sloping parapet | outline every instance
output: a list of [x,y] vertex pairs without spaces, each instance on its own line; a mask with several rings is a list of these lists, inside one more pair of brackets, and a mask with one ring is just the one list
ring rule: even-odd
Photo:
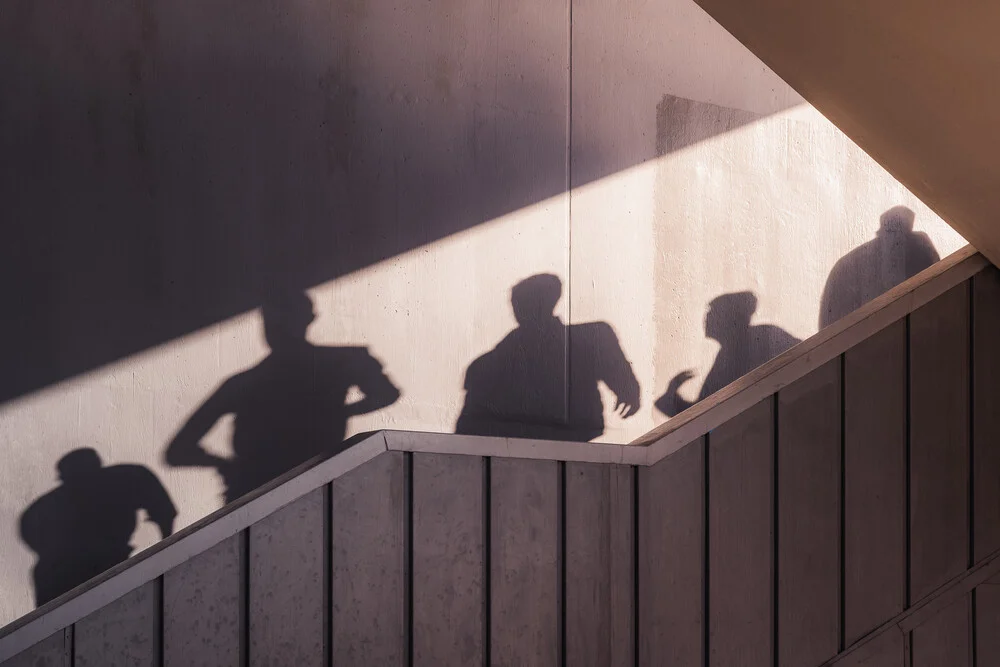
[[993,405],[1000,392],[1000,357],[994,342],[1000,329],[1000,272],[969,250],[930,269],[682,414],[631,446],[392,432],[365,435],[339,456],[312,461],[0,631],[0,664],[6,665],[504,665],[871,665],[928,664],[973,665],[1000,661],[997,637],[1000,531],[1000,422]]

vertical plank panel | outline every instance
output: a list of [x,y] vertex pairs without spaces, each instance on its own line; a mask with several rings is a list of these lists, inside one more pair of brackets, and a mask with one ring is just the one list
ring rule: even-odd
[[817,665],[838,654],[840,637],[840,545],[841,421],[840,361],[838,357],[780,391],[778,397],[778,632],[779,664],[783,667],[808,667]]
[[371,665],[402,666],[407,661],[407,501],[406,458],[402,452],[388,452],[332,482],[332,545],[333,663],[339,667],[367,667]]
[[710,433],[708,452],[709,480],[709,664],[715,667],[771,667],[773,658],[773,399],[769,397]]
[[974,449],[974,561],[978,561],[1000,548],[1000,408],[1000,347],[997,343],[1000,338],[1000,269],[990,266],[972,278],[973,300],[973,380],[974,420],[973,427]]
[[241,597],[242,572],[240,562],[241,535],[236,535],[169,571],[164,575],[163,596],[163,645],[165,667],[235,667],[241,664],[240,636],[243,620]]
[[319,488],[249,527],[249,584],[248,597],[249,619],[249,664],[253,666],[294,665],[305,667],[320,666],[324,663],[325,618],[324,531],[324,488]]
[[633,496],[632,468],[626,466],[567,462],[566,467],[566,583],[566,664],[584,667],[631,667],[634,663]]
[[1000,576],[977,587],[976,592],[976,639],[977,663],[978,667],[993,667],[1000,666]]
[[26,650],[2,663],[2,667],[71,667],[71,648],[72,644],[71,637],[72,629],[57,632]]
[[705,500],[704,478],[705,447],[703,438],[686,446],[653,466],[639,468],[637,496],[639,505],[638,552],[639,574],[639,648],[641,665],[673,665],[699,667],[705,664],[704,648]]
[[846,644],[850,644],[902,611],[906,603],[906,322],[901,320],[847,351],[844,358],[844,461],[845,465],[844,628]]
[[910,451],[911,603],[917,601],[952,577],[964,571],[967,567],[969,535],[968,503],[969,457],[969,373],[968,363],[969,323],[969,286],[967,282],[953,288],[910,315],[910,352],[911,406]]
[[[969,596],[965,595],[962,599],[946,608],[912,631],[912,667],[972,667],[970,619],[970,607]],[[980,665],[989,665],[980,661]]]
[[151,581],[88,616],[77,623],[74,630],[75,658],[74,667],[154,667],[159,662],[159,599],[156,581]]
[[559,561],[560,519],[559,515],[560,493],[559,467],[557,462],[515,459],[493,459],[491,463],[491,648],[491,664],[495,667],[513,667],[528,664],[539,667],[556,667],[560,661],[560,565]]
[[485,535],[484,480],[485,463],[481,457],[453,455],[413,454],[413,646],[415,667],[475,667],[483,664],[485,608],[484,587],[484,539]]

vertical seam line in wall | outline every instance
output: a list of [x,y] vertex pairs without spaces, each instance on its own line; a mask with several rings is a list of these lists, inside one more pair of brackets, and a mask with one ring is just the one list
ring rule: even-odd
[[967,394],[968,398],[968,509],[968,542],[967,567],[972,568],[975,563],[975,415],[975,307],[975,275],[967,281],[968,289],[968,348],[967,352],[968,384]]
[[639,526],[640,521],[639,494],[639,466],[632,466],[632,520],[633,524],[632,545],[632,573],[633,579],[632,583],[633,607],[633,663],[635,667],[639,667],[640,661],[640,628],[639,623],[640,615],[639,592],[640,543]]
[[[572,210],[573,186],[572,171],[572,148],[573,128],[572,119],[573,85],[572,66],[573,60],[573,0],[567,0],[567,69],[566,134],[565,160],[566,218],[566,231],[567,325],[573,325],[573,289]],[[571,326],[567,326],[565,330],[564,347],[565,388],[564,397],[564,420],[568,426],[571,422],[572,361],[571,346]]]
[[410,667],[414,665],[414,573],[413,568],[414,558],[413,541],[414,516],[413,490],[414,486],[413,475],[414,452],[404,452],[404,473],[403,477],[405,506],[404,513],[404,548],[405,559],[404,563],[405,627],[405,649],[404,664]]
[[775,667],[779,666],[779,564],[779,400],[779,392],[772,394],[772,501],[772,532],[773,536],[772,547],[772,663]]
[[567,488],[566,479],[567,473],[565,460],[557,462],[559,478],[558,536],[559,534],[557,561],[559,565],[559,592],[558,596],[559,604],[559,653],[558,662],[563,667],[567,667],[567,595],[566,586],[567,580],[566,527],[567,509],[566,511]]
[[971,667],[977,667],[978,663],[977,637],[978,633],[977,622],[977,588],[973,588],[970,593],[969,605],[968,606],[970,631],[969,634]]
[[905,580],[904,609],[908,609],[911,605],[911,544],[912,540],[911,529],[911,385],[912,378],[911,359],[912,354],[911,343],[911,315],[907,314],[905,318],[905,442],[904,475],[905,479],[904,526],[905,543],[904,564]]
[[847,534],[846,523],[846,381],[846,352],[840,355],[839,407],[840,417],[840,457],[839,520],[839,635],[838,640],[840,653],[846,649],[846,538]]
[[161,574],[154,581],[153,598],[154,596],[154,608],[156,615],[156,646],[154,650],[156,663],[159,667],[163,667],[165,662],[164,621],[164,590],[165,574]]
[[491,534],[491,512],[492,500],[491,457],[483,457],[483,599],[482,621],[483,643],[483,666],[487,667],[491,666],[491,609],[492,605],[491,560],[492,539]]
[[238,534],[239,564],[240,575],[239,600],[240,629],[239,634],[239,664],[243,667],[248,667],[250,663],[250,645],[249,641],[250,623],[250,587],[251,583],[250,570],[250,525]]
[[710,434],[706,433],[703,437],[703,551],[702,559],[703,579],[702,601],[703,607],[702,630],[703,652],[702,665],[709,667],[711,629],[710,622],[710,504]]
[[324,554],[323,587],[324,640],[323,644],[324,656],[324,664],[332,666],[333,662],[333,548],[332,540],[333,502],[332,481],[323,486],[323,550]]
[[68,651],[69,649],[68,663],[70,667],[75,667],[76,663],[76,641],[75,632],[76,624],[74,623],[66,628],[66,632],[68,633]]

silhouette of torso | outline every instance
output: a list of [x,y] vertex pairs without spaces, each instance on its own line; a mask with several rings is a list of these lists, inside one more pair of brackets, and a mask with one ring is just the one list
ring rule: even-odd
[[383,375],[381,365],[362,347],[321,347],[309,345],[292,353],[272,353],[254,368],[230,378],[221,386],[214,399],[220,402],[219,412],[234,414],[233,460],[220,470],[226,485],[226,499],[232,501],[334,445],[344,441],[349,414],[345,402],[350,388],[355,385],[366,386],[364,378]]
[[138,511],[143,508],[152,516],[173,518],[175,512],[169,497],[156,477],[146,468],[136,465],[118,465],[95,470],[85,478],[68,481],[34,502],[21,516],[21,535],[26,544],[38,554],[38,562],[34,571],[37,604],[41,605],[128,558],[132,550],[130,540],[136,528]]
[[849,314],[883,293],[937,262],[939,256],[928,236],[920,231],[875,238],[856,248],[838,260],[831,271],[822,295],[819,326],[823,328]]
[[702,400],[798,343],[801,341],[776,325],[750,325],[745,332],[734,332],[733,336],[724,340],[712,366],[703,383],[698,400]]
[[[467,370],[464,387],[466,391],[465,403],[456,427],[456,433],[565,440],[590,440],[604,433],[603,405],[598,385],[601,380],[617,393],[638,396],[638,384],[609,324],[598,322],[566,326],[556,317],[534,326],[521,326],[513,330],[492,350],[473,361]],[[567,367],[567,341],[569,345],[571,363]]]

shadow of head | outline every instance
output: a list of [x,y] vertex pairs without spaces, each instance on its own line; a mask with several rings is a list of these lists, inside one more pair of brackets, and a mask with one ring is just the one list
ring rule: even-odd
[[538,274],[525,279],[515,285],[511,290],[511,304],[515,318],[520,326],[532,326],[549,320],[553,318],[556,305],[561,297],[562,286],[561,281],[558,277],[552,274]]
[[102,468],[102,462],[98,453],[93,448],[82,448],[71,451],[60,459],[56,465],[60,481],[65,484],[71,485],[85,482],[93,479]]
[[284,293],[265,302],[261,307],[264,329],[264,337],[271,350],[277,350],[305,343],[307,330],[315,318],[313,303],[307,294],[295,291]]
[[912,232],[914,224],[915,214],[911,209],[905,206],[895,206],[882,214],[880,218],[880,227],[877,233],[880,236],[899,234],[908,234]]
[[745,331],[749,328],[751,319],[757,308],[758,300],[754,293],[749,291],[724,294],[710,301],[705,320],[705,334],[710,338],[719,341],[736,333]]

